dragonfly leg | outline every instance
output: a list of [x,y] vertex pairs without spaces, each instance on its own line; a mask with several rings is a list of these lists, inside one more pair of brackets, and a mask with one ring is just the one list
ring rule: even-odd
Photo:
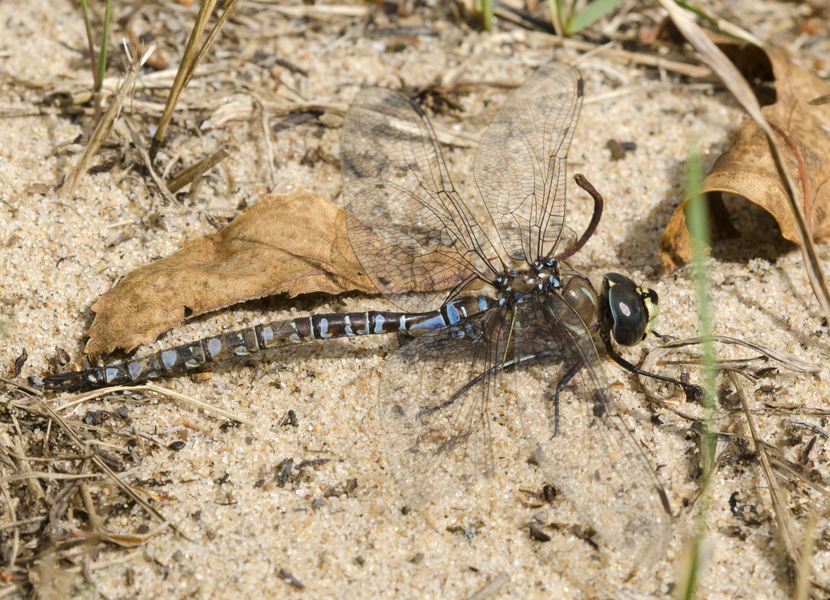
[[582,356],[579,361],[570,367],[566,373],[561,377],[557,385],[554,397],[554,438],[559,434],[559,402],[560,394],[571,381],[585,365],[585,360]]
[[605,345],[609,356],[621,367],[629,372],[680,386],[684,391],[688,400],[694,401],[702,399],[702,389],[698,386],[693,384],[685,383],[679,380],[649,372],[640,369],[620,356],[614,348],[607,333],[600,333]]
[[651,333],[656,337],[662,341],[662,343],[666,344],[679,339],[678,337],[670,335],[659,334],[656,330],[652,329]]
[[396,336],[399,347],[403,347],[407,345],[413,341],[418,338],[416,336],[408,332],[404,331],[398,331]]
[[[494,366],[473,378],[449,399],[438,406],[422,409],[415,418],[447,408],[486,376],[490,376],[500,371],[525,363],[548,358],[555,354],[546,350],[540,352],[515,359]],[[565,388],[584,366],[586,362],[584,358],[580,358],[580,361],[571,366],[558,382],[554,396],[554,438],[559,432],[559,399],[561,391]]]

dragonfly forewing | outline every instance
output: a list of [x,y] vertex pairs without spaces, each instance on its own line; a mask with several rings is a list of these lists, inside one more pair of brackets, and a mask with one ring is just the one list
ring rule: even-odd
[[348,223],[349,239],[364,269],[378,289],[398,306],[407,310],[432,310],[446,299],[447,292],[476,272],[488,276],[493,272],[486,258],[495,256],[495,250],[453,187],[433,129],[420,107],[398,92],[375,88],[368,88],[360,91],[345,117],[342,148],[343,206],[354,216]]
[[554,62],[541,67],[508,97],[483,136],[476,153],[474,165],[475,181],[499,233],[503,246],[511,258],[531,262],[537,258],[550,256],[559,240],[564,223],[566,206],[565,186],[567,153],[572,139],[583,97],[583,81],[577,70],[568,65]]

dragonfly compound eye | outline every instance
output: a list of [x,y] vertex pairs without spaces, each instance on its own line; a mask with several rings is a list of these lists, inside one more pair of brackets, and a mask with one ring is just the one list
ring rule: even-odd
[[611,331],[616,342],[621,345],[632,346],[642,341],[656,316],[658,303],[657,294],[651,290],[637,287],[632,280],[620,274],[612,273],[606,275],[603,280],[603,289],[611,319]]

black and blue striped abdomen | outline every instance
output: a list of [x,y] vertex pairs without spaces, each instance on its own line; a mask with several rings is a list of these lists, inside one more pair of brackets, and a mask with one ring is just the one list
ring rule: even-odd
[[165,350],[127,362],[91,368],[83,371],[49,376],[43,379],[44,388],[48,390],[67,390],[128,384],[198,369],[208,364],[246,357],[262,351],[315,340],[403,332],[418,334],[448,326],[497,305],[495,301],[483,296],[459,298],[443,306],[439,310],[422,313],[408,313],[377,311],[358,313],[332,313],[282,321],[276,321],[203,339]]

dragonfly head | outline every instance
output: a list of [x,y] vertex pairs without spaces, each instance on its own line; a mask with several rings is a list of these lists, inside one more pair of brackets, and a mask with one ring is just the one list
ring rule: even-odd
[[641,342],[652,329],[658,313],[659,305],[659,299],[657,293],[650,289],[638,286],[629,278],[616,273],[610,273],[603,276],[601,299],[600,320],[601,326],[611,331],[616,342],[621,345],[632,346]]

